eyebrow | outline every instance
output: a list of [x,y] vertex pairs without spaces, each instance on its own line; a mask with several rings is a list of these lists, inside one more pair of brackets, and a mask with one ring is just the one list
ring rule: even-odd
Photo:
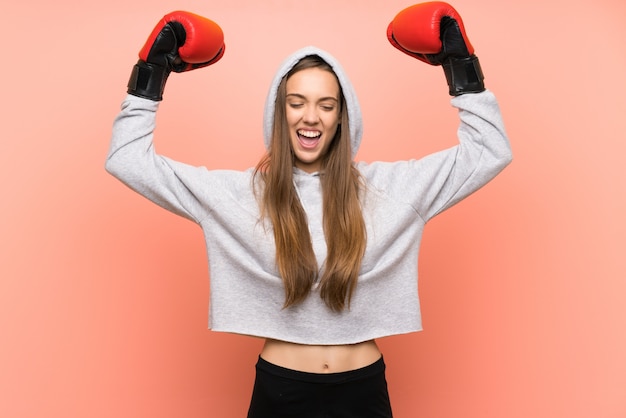
[[[286,97],[294,96],[301,99],[307,100],[307,99],[304,95],[297,93],[289,93],[285,95],[287,96]],[[323,101],[331,100],[337,102],[338,102],[338,99],[335,97],[330,96],[326,97],[323,97],[319,99],[320,102]]]

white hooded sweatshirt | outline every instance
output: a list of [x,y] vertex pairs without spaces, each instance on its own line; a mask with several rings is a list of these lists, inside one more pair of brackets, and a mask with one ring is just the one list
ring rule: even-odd
[[[260,221],[259,207],[252,188],[253,168],[243,171],[211,170],[178,162],[156,153],[153,143],[156,112],[160,103],[128,95],[114,123],[111,145],[106,164],[106,170],[137,192],[161,206],[198,224],[204,233],[209,262],[210,292],[209,326],[212,330],[277,339],[296,343],[326,345],[351,344],[382,337],[422,330],[418,288],[418,253],[425,224],[430,219],[474,192],[496,176],[511,160],[511,152],[496,99],[490,91],[453,97],[450,102],[459,111],[458,145],[420,159],[394,162],[355,163],[366,182],[366,191],[362,199],[362,208],[367,230],[367,244],[356,288],[349,308],[339,313],[329,309],[320,297],[316,285],[303,303],[283,309],[285,296],[282,281],[276,266],[273,232]],[[265,112],[265,142],[269,144],[278,83],[301,58],[315,54],[330,64],[337,75],[346,100],[353,153],[358,149],[362,135],[361,114],[357,97],[344,71],[331,55],[314,47],[306,47],[289,56],[280,67],[270,87]],[[322,195],[319,175],[294,168],[294,182],[308,219],[313,247],[320,267],[325,263],[326,249],[322,219]]]

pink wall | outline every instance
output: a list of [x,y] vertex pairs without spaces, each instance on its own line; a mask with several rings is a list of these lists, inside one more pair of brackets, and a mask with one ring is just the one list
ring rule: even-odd
[[[218,66],[171,78],[159,116],[158,147],[171,157],[211,167],[247,168],[260,157],[262,107],[267,85],[283,56],[309,43],[329,50],[343,62],[360,94],[366,125],[360,160],[400,159],[420,156],[453,144],[456,122],[441,70],[410,59],[388,45],[384,34],[390,18],[411,2],[346,0],[290,1],[219,0],[210,2],[150,0],[91,2],[60,0],[56,2],[11,2],[0,30],[3,41],[0,256],[0,416],[10,418],[242,417],[246,409],[260,340],[207,332],[208,279],[201,230],[139,198],[103,171],[112,121],[124,96],[126,81],[140,47],[161,14],[183,8],[215,19],[225,31],[228,51]],[[421,287],[425,332],[382,340],[392,398],[397,418],[523,418],[616,418],[626,416],[626,281],[625,245],[626,225],[624,104],[626,63],[626,4],[622,1],[459,0],[454,4],[461,13],[486,74],[486,84],[499,96],[516,158],[503,174],[477,194],[433,221],[427,228],[421,256]]]

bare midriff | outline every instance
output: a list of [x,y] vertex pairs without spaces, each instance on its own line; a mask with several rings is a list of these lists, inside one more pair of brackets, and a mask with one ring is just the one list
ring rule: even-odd
[[381,353],[374,340],[348,345],[305,345],[270,339],[266,339],[261,355],[264,360],[279,366],[294,370],[312,373],[336,373],[354,370],[370,365],[380,359]]

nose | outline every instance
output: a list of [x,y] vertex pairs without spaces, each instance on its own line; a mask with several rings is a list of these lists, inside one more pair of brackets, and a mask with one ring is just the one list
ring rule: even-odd
[[304,112],[303,117],[303,121],[308,124],[314,124],[318,122],[319,120],[319,115],[316,106],[307,106]]

